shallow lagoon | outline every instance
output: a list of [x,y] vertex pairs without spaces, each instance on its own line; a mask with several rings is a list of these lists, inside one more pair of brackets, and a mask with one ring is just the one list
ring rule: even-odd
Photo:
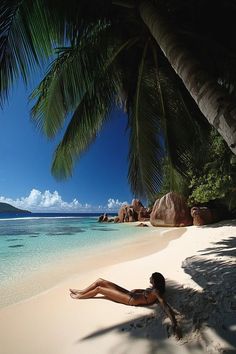
[[[50,278],[50,271],[60,263],[61,273],[66,272],[65,268],[70,258],[77,257],[80,259],[99,254],[101,250],[111,247],[116,247],[121,243],[126,241],[129,242],[142,236],[143,232],[142,228],[137,228],[130,224],[98,223],[98,216],[78,216],[42,217],[39,216],[35,217],[0,219],[0,306],[4,306],[8,304],[30,296],[21,289],[27,283],[27,289],[31,289],[31,295],[34,295],[46,289],[50,283],[49,279],[45,282],[41,279]],[[65,261],[65,267],[62,266]],[[30,288],[28,285],[30,281]]]

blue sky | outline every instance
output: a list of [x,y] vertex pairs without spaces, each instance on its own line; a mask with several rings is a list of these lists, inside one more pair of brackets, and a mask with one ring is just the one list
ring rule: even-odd
[[96,141],[77,163],[72,178],[65,181],[57,181],[51,174],[50,169],[53,153],[59,139],[50,141],[40,133],[30,119],[30,106],[28,102],[28,93],[22,83],[19,83],[10,96],[9,100],[0,112],[0,201],[33,211],[66,211],[70,212],[109,211],[117,210],[123,202],[131,202],[132,196],[127,180],[128,137],[125,131],[126,123],[126,118],[122,113],[117,111],[112,114],[111,119],[106,125]]

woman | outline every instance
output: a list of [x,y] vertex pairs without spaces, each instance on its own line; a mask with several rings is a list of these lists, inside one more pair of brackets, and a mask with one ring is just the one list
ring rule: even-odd
[[164,297],[165,287],[165,279],[161,273],[156,272],[151,275],[150,280],[152,286],[146,289],[134,289],[130,291],[121,287],[120,286],[109,281],[103,279],[99,279],[89,286],[83,290],[70,289],[70,296],[74,299],[87,299],[92,298],[99,294],[103,295],[106,299],[127,305],[135,306],[146,305],[151,305],[157,302],[161,305],[164,311],[168,316],[171,320],[174,332],[179,338],[180,336],[179,332],[177,335],[177,322],[173,311],[169,304],[165,301]]

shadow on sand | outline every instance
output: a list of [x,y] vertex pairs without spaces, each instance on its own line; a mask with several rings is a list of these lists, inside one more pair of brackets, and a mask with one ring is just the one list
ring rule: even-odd
[[[167,281],[167,287],[166,298],[176,312],[176,317],[181,327],[183,334],[183,338],[174,345],[183,345],[184,352],[206,352],[206,347],[208,353],[236,353],[236,236],[232,236],[225,240],[215,243],[212,247],[199,251],[199,255],[187,258],[183,263],[182,267],[186,273],[190,275],[194,282],[202,288],[202,292],[189,288],[185,288],[181,285],[173,281]],[[153,312],[151,315],[141,316],[134,320],[121,323],[120,324],[96,331],[77,341],[77,345],[80,341],[88,340],[108,333],[113,331],[124,333],[130,338],[131,342],[145,339],[147,341],[146,350],[146,354],[165,352],[166,347],[169,354],[176,352],[173,345],[170,349],[168,337],[172,334],[169,320],[164,315],[159,305],[152,306]],[[209,336],[209,332],[216,334],[213,340]],[[225,343],[223,349],[220,343],[222,339]],[[209,259],[210,254],[213,258]]]

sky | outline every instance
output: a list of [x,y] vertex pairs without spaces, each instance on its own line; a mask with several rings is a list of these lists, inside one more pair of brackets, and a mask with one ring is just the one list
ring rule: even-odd
[[56,180],[50,173],[53,153],[59,141],[59,137],[53,140],[49,140],[41,133],[30,119],[30,105],[28,101],[29,90],[22,83],[18,83],[10,96],[8,101],[0,111],[0,202],[5,202],[17,207],[35,212],[116,212],[123,203],[131,203],[133,197],[127,181],[128,162],[128,137],[125,130],[127,121],[125,115],[118,111],[114,112],[95,142],[76,164],[72,178],[61,181]]

